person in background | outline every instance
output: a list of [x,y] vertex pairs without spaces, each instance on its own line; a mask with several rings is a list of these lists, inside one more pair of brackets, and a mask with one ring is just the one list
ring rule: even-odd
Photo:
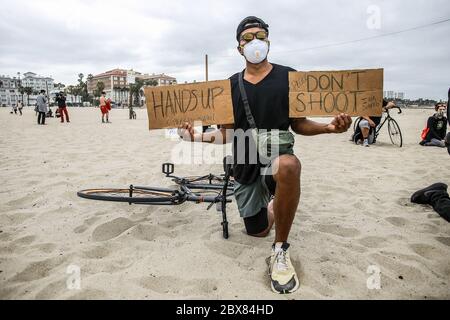
[[448,186],[443,183],[436,183],[432,185],[418,191],[414,193],[411,197],[411,202],[418,204],[426,204],[431,205],[436,212],[437,213],[448,222],[450,222],[450,199],[449,195],[447,191]]
[[[450,125],[450,107],[449,109],[450,101],[450,89],[449,87],[448,94],[447,111],[447,120],[449,127]],[[450,132],[448,132],[445,139],[445,143],[449,154],[450,156]]]
[[[369,145],[375,143],[375,134],[374,132],[381,122],[382,117],[375,117],[363,116],[360,118],[362,118],[359,124],[359,127],[361,131],[363,139],[362,141],[362,145],[366,147],[369,147]],[[395,103],[386,101],[387,100],[383,100],[383,112],[388,109],[390,109],[396,106]],[[373,128],[372,132],[373,132],[371,135],[371,128]]]
[[45,125],[45,122],[46,114],[48,111],[48,104],[47,106],[48,101],[45,95],[46,90],[41,90],[36,100],[37,110],[38,114],[39,112],[38,119],[38,125]]
[[447,128],[446,107],[445,103],[437,103],[435,106],[436,113],[432,116],[428,118],[427,125],[422,134],[422,140],[419,145],[426,146],[434,146],[443,148],[447,146],[446,145],[444,140],[446,136]]
[[18,104],[18,109],[21,116],[23,115],[22,111],[23,109],[23,105],[22,101],[19,101]]
[[64,96],[63,92],[60,92],[56,97],[56,101],[58,105],[58,108],[61,119],[61,123],[64,123],[64,114],[66,117],[67,123],[70,123],[69,117],[67,109],[66,101],[66,97]]
[[[450,222],[450,197],[447,190],[448,186],[444,183],[436,183],[425,188],[415,192],[411,197],[411,202],[418,204],[426,204],[431,205],[436,212],[443,218],[448,222]],[[450,156],[450,131],[445,138],[445,144],[447,147]],[[450,111],[448,107],[447,108],[447,121],[450,126]],[[447,106],[449,105],[450,103],[450,87],[448,93],[448,101]]]
[[100,107],[102,115],[102,123],[105,123],[105,115],[106,117],[106,123],[110,123],[109,120],[108,100],[107,98],[106,100],[106,93],[104,92],[102,92],[102,96],[100,98]]

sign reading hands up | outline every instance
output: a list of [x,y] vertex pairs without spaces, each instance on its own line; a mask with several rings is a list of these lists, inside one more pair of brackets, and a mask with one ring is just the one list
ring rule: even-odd
[[333,71],[297,72],[289,72],[289,81],[290,91],[289,95],[290,107],[290,118],[296,118],[310,116],[333,116],[341,113],[345,113],[351,116],[379,116],[382,114],[383,94],[383,69],[369,69],[365,70]]
[[228,124],[234,123],[230,80],[224,80],[222,81],[213,81],[201,83],[176,85],[159,87],[151,87],[145,88],[145,93],[149,123],[149,129],[175,128],[186,122],[194,123],[196,121],[201,121],[203,125]]

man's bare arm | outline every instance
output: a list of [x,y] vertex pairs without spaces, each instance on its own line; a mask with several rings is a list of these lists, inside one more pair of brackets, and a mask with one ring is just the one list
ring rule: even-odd
[[205,133],[200,133],[195,131],[194,127],[190,123],[186,123],[178,128],[178,134],[182,137],[184,141],[197,142],[219,144],[225,144],[231,142],[232,138],[232,129],[234,129],[234,125],[232,124],[225,125],[221,125],[219,129]]
[[328,133],[341,133],[346,132],[352,123],[352,118],[345,114],[341,114],[334,117],[332,121],[328,124],[319,123],[305,118],[300,118],[292,119],[291,127],[294,132],[298,134],[307,136],[311,136]]

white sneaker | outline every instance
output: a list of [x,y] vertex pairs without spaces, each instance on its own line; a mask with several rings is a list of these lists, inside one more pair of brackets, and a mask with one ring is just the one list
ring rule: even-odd
[[289,252],[288,250],[290,245],[287,243],[278,243],[273,245],[271,257],[267,258],[267,262],[269,267],[269,275],[271,282],[271,287],[273,292],[282,294],[293,293],[299,288],[300,284],[295,270],[290,260]]
[[369,144],[368,139],[365,139],[363,143],[364,148],[365,147],[369,147]]

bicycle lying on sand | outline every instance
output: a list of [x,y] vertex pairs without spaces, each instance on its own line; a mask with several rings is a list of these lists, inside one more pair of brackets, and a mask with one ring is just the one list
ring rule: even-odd
[[[386,116],[382,122],[375,130],[374,135],[374,141],[376,141],[380,133],[382,128],[387,121],[388,124],[388,131],[391,142],[398,147],[402,147],[403,142],[402,138],[402,134],[399,126],[396,120],[392,118],[389,112],[389,108],[384,111],[386,114]],[[362,134],[360,130],[358,132],[359,124],[362,119],[360,116],[354,123],[354,134],[352,139],[356,143],[362,138]],[[391,109],[398,109],[398,114],[402,114],[402,110],[396,106]],[[374,129],[371,127],[371,134]]]
[[226,204],[232,202],[228,197],[232,196],[234,192],[234,183],[231,177],[231,165],[226,164],[226,160],[224,160],[224,166],[225,174],[218,176],[211,174],[203,176],[187,177],[179,177],[172,175],[175,169],[174,164],[166,163],[162,164],[162,172],[169,178],[177,184],[177,188],[147,187],[142,187],[130,185],[130,188],[120,189],[115,189],[111,188],[103,189],[91,189],[79,191],[77,195],[82,198],[93,200],[121,202],[130,204],[151,205],[179,205],[185,202],[206,203],[210,203],[207,209],[208,211],[215,203],[218,211],[222,213],[222,219],[223,237],[227,240],[229,236],[228,229],[228,224],[226,210]]

